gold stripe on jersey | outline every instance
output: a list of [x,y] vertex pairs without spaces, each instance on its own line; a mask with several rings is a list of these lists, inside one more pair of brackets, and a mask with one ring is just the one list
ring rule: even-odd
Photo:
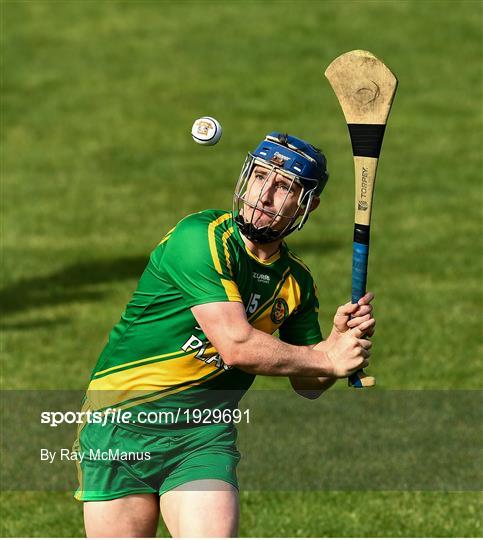
[[118,365],[99,371],[94,374],[93,378],[98,378],[101,376],[105,376],[107,373],[127,369],[131,366],[133,366],[147,363],[162,359],[168,359],[171,357],[175,357],[181,354],[179,350],[178,351],[150,357]]
[[168,231],[159,243],[158,245],[160,245],[167,241],[170,237],[175,228],[175,226]]
[[[219,258],[216,242],[215,230],[217,226],[225,222],[226,220],[231,218],[231,213],[226,213],[210,223],[208,227],[208,235],[210,251],[215,268],[221,277],[221,282],[224,288],[229,301],[234,301],[243,302],[237,286],[233,281],[223,278],[223,272]],[[226,240],[228,236],[223,235],[224,243],[224,252],[227,257],[227,264],[230,269],[228,249],[226,245]],[[231,232],[233,232],[233,228],[231,228]]]
[[227,265],[229,269],[231,275],[233,276],[229,251],[227,245],[227,241],[229,237],[234,231],[233,227],[230,227],[228,230],[223,233],[222,238],[223,247]]
[[[317,299],[318,296],[318,289],[314,279],[313,281],[313,279],[312,274],[310,270],[301,259],[300,260],[297,256],[290,252],[288,252],[289,257],[290,257],[297,262],[308,272],[312,279],[313,284],[313,288],[314,294]],[[319,311],[319,307],[314,307],[316,313],[320,312]]]
[[310,269],[306,266],[304,262],[294,254],[292,252],[288,251],[288,256],[301,265],[309,274],[312,278],[312,275]]
[[231,301],[235,301],[242,302],[241,296],[238,288],[234,281],[223,279],[221,279],[221,282],[224,288],[228,298]]
[[116,408],[125,409],[130,408],[130,407],[142,405],[142,404],[158,400],[175,394],[180,393],[191,388],[198,386],[221,375],[226,372],[224,370],[220,370],[209,375],[201,377],[200,380],[192,381],[188,384],[164,391],[151,394],[145,395],[136,400],[132,400],[125,404],[121,404]]
[[117,389],[102,391],[98,389],[93,389],[89,386],[87,393],[86,407],[82,410],[103,410],[109,408],[126,409],[149,402],[156,401],[198,386],[227,372],[223,369],[216,369],[211,373],[206,374],[194,380],[189,381],[184,384],[179,384],[173,388],[163,388],[158,386],[156,391],[150,391],[146,394],[146,388],[135,390],[128,391]]
[[208,227],[208,233],[210,250],[213,261],[216,269],[219,274],[223,274],[222,268],[220,262],[216,244],[215,228],[231,217],[231,213],[226,213],[221,216],[217,219],[211,222]]
[[252,252],[245,244],[245,249],[248,255],[259,263],[266,266],[271,264],[279,259],[281,255],[280,250],[278,251],[268,259],[261,259]]
[[289,313],[291,313],[300,306],[301,300],[301,289],[299,284],[293,275],[289,275],[287,279],[283,283],[282,287],[263,312],[258,314],[255,320],[251,320],[250,322],[254,327],[263,332],[273,334],[281,325],[283,321],[279,324],[273,322],[271,316],[273,305],[273,301],[279,298],[283,298],[287,303],[289,309]]
[[182,356],[121,370],[90,381],[89,390],[115,390],[122,389],[121,392],[128,392],[140,390],[148,390],[157,391],[170,388],[176,385],[196,380],[203,376],[221,370],[214,364],[208,364],[194,357],[199,351],[194,351]]
[[[313,284],[313,288],[315,297],[316,297],[318,303],[318,291],[317,286],[314,280]],[[319,307],[315,306],[314,310],[315,310],[316,313],[319,313]]]

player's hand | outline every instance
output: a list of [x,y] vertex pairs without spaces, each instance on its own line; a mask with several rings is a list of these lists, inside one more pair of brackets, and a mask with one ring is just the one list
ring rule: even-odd
[[355,372],[368,366],[372,341],[363,337],[374,322],[372,317],[357,326],[343,333],[336,337],[333,343],[327,350],[327,356],[332,366],[333,373],[333,377],[343,378],[348,376]]
[[[371,303],[374,299],[375,295],[371,292],[367,292],[356,304],[349,303],[339,306],[333,320],[333,328],[331,334],[332,339],[337,337],[352,328],[356,328],[361,324],[373,318],[373,307]],[[372,337],[375,330],[375,319],[374,323],[367,328],[365,336]]]

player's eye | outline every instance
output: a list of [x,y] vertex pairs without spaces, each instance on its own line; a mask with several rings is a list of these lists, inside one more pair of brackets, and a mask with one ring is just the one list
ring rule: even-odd
[[265,180],[265,175],[262,173],[256,173],[255,175],[255,179],[259,181],[261,181]]
[[279,183],[276,188],[285,193],[293,191],[289,185],[283,183]]

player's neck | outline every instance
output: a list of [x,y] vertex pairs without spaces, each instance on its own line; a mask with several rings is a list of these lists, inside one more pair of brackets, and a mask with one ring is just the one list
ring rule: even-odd
[[279,239],[273,242],[262,244],[258,244],[253,242],[241,234],[242,239],[249,251],[259,259],[263,261],[269,260],[272,257],[279,252],[283,239]]

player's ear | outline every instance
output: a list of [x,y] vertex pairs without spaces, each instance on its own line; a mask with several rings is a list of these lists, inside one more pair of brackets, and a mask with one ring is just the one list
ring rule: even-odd
[[311,206],[309,211],[311,212],[313,211],[319,206],[320,202],[320,197],[317,196],[312,199]]

